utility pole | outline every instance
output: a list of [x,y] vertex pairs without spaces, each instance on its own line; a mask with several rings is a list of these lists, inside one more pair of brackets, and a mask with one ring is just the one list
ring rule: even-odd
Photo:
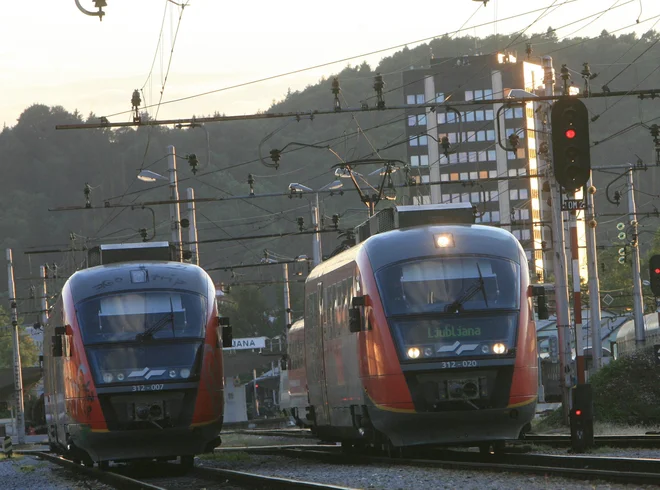
[[581,286],[580,277],[579,254],[578,232],[577,225],[577,212],[573,210],[570,214],[570,234],[573,292],[573,307],[575,327],[575,344],[576,366],[576,375],[578,384],[584,384],[586,381],[585,373],[586,369],[584,357],[584,345],[582,317]]
[[311,209],[311,214],[313,227],[315,232],[313,235],[313,266],[319,265],[322,259],[322,244],[319,231],[320,227],[319,195],[315,192],[315,202]]
[[48,321],[48,317],[47,282],[47,269],[45,265],[41,265],[40,268],[40,275],[42,282],[41,310],[40,321],[43,329]]
[[[562,405],[564,422],[568,421],[570,406],[569,389],[571,385],[570,367],[571,357],[570,323],[571,323],[568,295],[568,283],[563,218],[561,208],[560,186],[554,177],[549,179],[551,194],[553,245],[554,250],[553,263],[555,282],[556,314],[561,377]],[[551,56],[543,56],[545,96],[554,96],[554,72]],[[549,124],[549,132],[552,133],[550,111],[551,105],[547,103],[547,120]],[[551,150],[548,155],[553,155]]]
[[629,222],[632,228],[632,238],[631,242],[633,278],[633,305],[636,345],[639,347],[643,346],[645,342],[644,310],[641,279],[640,269],[639,246],[638,223],[636,212],[636,208],[634,192],[633,170],[632,165],[628,172],[628,188]]
[[16,433],[19,444],[25,444],[25,438],[24,407],[23,392],[22,373],[21,366],[17,308],[14,279],[12,250],[9,247],[6,251],[8,278],[8,291],[11,314],[13,345],[14,375],[14,384],[16,415],[15,421]]
[[289,281],[288,264],[284,263],[283,266],[284,290],[284,310],[285,326],[284,333],[288,332],[288,330],[291,324],[291,309],[290,300]]
[[182,243],[180,223],[180,213],[178,201],[179,199],[177,174],[176,171],[176,153],[175,146],[167,146],[169,181],[170,195],[170,199],[176,202],[170,204],[171,237],[175,250],[175,257],[178,262],[182,261]]
[[[435,107],[428,107],[425,112],[426,116],[428,155],[429,163],[430,181],[435,182],[440,182],[440,170],[438,137],[437,124],[437,113]],[[437,102],[437,97],[435,87],[434,75],[432,74],[424,78],[424,89],[426,101],[430,101]],[[440,184],[435,184],[430,186],[430,204],[436,204],[441,203],[441,188]],[[370,211],[370,216],[374,214]],[[419,204],[425,204],[423,201]]]
[[186,188],[186,195],[189,201],[187,205],[189,225],[188,230],[189,251],[191,255],[190,262],[195,265],[199,265],[199,259],[197,243],[198,237],[196,223],[196,211],[194,199],[194,188]]
[[592,183],[591,177],[587,183],[586,198],[585,227],[589,284],[591,339],[591,345],[592,369],[595,374],[602,366],[602,345],[601,322],[600,296],[596,241],[596,227],[594,197],[596,190]]

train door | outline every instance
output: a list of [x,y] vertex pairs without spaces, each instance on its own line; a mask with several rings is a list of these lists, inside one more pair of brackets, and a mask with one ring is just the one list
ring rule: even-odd
[[318,354],[317,360],[320,370],[320,385],[322,404],[321,409],[317,415],[317,423],[320,425],[330,425],[330,419],[327,390],[327,372],[325,360],[325,351],[324,338],[327,334],[328,313],[324,309],[328,307],[328,299],[324,296],[327,292],[322,283],[318,283],[317,288],[318,306],[317,310],[318,316],[317,320],[319,327],[317,331],[318,335],[316,337],[317,345],[315,350]]

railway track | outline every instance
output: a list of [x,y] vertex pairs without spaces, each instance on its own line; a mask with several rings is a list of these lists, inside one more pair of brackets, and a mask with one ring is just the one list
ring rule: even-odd
[[[594,441],[596,446],[604,447],[627,448],[660,448],[660,435],[654,434],[649,434],[645,435],[611,435],[595,436]],[[554,447],[567,447],[571,445],[571,440],[570,435],[546,435],[528,434],[520,441]]]
[[[181,476],[181,469],[175,464],[156,464],[152,466],[146,465],[136,470],[128,466],[121,465],[113,467],[106,471],[80,465],[53,453],[33,451],[17,451],[17,453],[28,454],[56,464],[65,468],[76,474],[82,474],[87,477],[118,489],[127,490],[168,490],[172,488],[195,488],[190,484],[196,480],[202,480],[209,483],[214,483],[225,489],[298,489],[321,490],[358,490],[348,487],[275,477],[246,472],[215,468],[201,467],[196,467]],[[126,473],[140,476],[128,476]]]
[[[309,459],[325,463],[345,464],[380,464],[434,468],[520,473],[560,476],[585,480],[596,480],[632,484],[660,484],[660,459],[624,458],[565,455],[509,454],[483,456],[475,452],[442,450],[427,451],[423,458],[417,457],[394,458],[341,452],[338,447],[318,448],[282,448],[270,447],[239,449],[248,453],[283,456],[301,459]],[[231,451],[228,448],[215,451]]]

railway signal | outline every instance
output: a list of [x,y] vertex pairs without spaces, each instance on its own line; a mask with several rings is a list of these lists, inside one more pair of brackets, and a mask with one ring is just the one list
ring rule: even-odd
[[650,275],[650,286],[653,293],[655,297],[660,297],[660,255],[652,255],[649,261]]
[[584,452],[588,449],[594,446],[593,420],[594,416],[592,389],[590,384],[578,384],[572,389],[573,401],[573,407],[570,413],[571,447],[573,452]]
[[578,99],[571,97],[562,97],[554,103],[551,114],[554,172],[557,182],[567,190],[573,191],[582,187],[586,184],[590,177],[589,115],[584,103]]

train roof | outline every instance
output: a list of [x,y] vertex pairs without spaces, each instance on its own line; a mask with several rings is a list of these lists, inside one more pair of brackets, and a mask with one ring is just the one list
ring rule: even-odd
[[[477,225],[451,224],[453,225],[438,225],[399,229],[375,235],[364,242],[365,247],[374,271],[398,261],[422,257],[464,254],[489,255],[503,257],[520,264],[520,246],[516,238],[508,231],[491,226]],[[451,234],[453,239],[453,246],[444,248],[437,248],[435,242],[435,236],[440,234]]]
[[[519,264],[522,248],[515,236],[505,230],[491,226],[471,224],[453,224],[451,225],[433,225],[391,230],[374,235],[355,246],[323,262],[314,268],[306,280],[312,280],[353,261],[361,248],[365,248],[374,271],[393,263],[404,260],[422,257],[463,254],[487,255],[503,257]],[[434,236],[447,233],[452,235],[454,246],[446,248],[439,248],[435,246]]]
[[[190,291],[207,296],[212,283],[207,273],[201,268],[195,265],[177,262],[157,261],[147,261],[143,262],[116,263],[98,266],[78,271],[71,276],[68,281],[74,303],[102,294],[114,293],[135,290],[144,290],[145,286],[150,289],[174,289]],[[141,271],[146,271],[146,275],[139,273]]]
[[[635,332],[634,319],[631,319],[622,324],[618,331],[616,338],[617,342],[631,340],[635,340]],[[658,322],[658,313],[654,312],[644,316],[645,329],[647,333],[653,331],[658,330],[659,327]]]

